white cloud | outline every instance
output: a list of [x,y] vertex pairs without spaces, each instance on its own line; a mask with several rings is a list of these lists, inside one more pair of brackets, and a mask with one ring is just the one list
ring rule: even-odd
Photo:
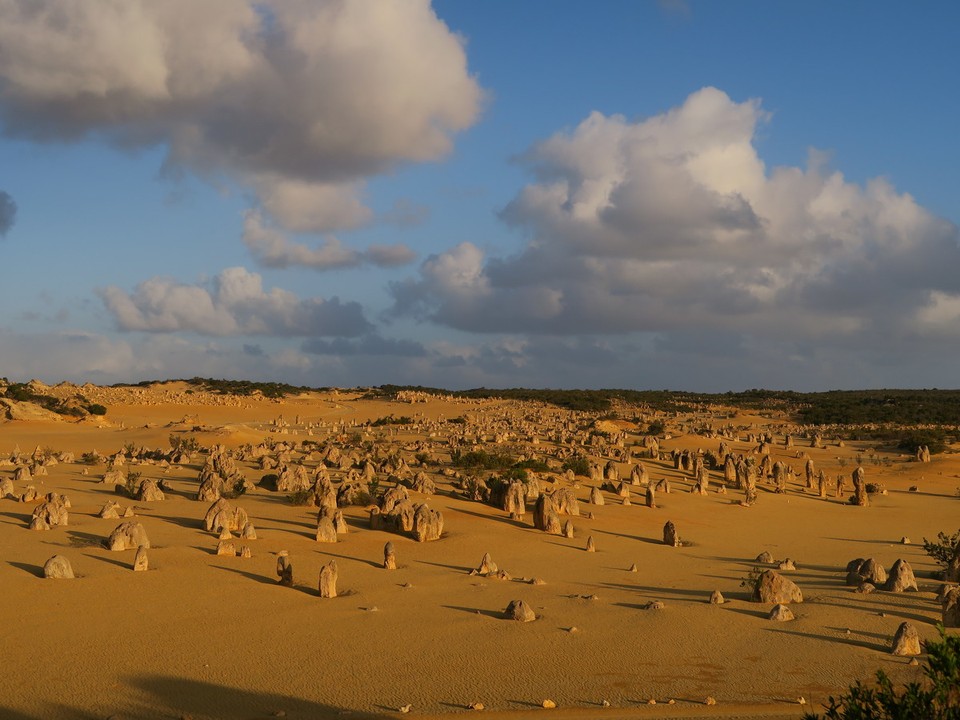
[[758,126],[769,118],[756,100],[737,103],[715,88],[706,88],[691,95],[682,106],[640,122],[594,113],[571,132],[559,133],[532,148],[523,158],[537,180],[523,189],[502,213],[504,220],[527,233],[530,240],[516,256],[486,257],[478,247],[465,243],[423,261],[418,277],[393,285],[394,314],[407,314],[462,330],[570,336],[592,334],[734,332],[768,342],[789,339],[839,342],[881,333],[914,332],[925,322],[936,292],[955,299],[960,293],[958,234],[955,226],[933,215],[880,178],[858,186],[826,167],[821,156],[812,152],[809,166],[767,169],[752,142]]
[[356,267],[367,264],[383,267],[391,267],[409,263],[416,257],[414,252],[405,245],[373,245],[363,252],[344,246],[335,236],[326,236],[321,246],[312,247],[292,241],[282,230],[267,225],[261,215],[253,210],[245,215],[243,239],[254,258],[260,265],[273,268],[284,268],[292,266],[301,266],[320,271]]
[[331,231],[355,227],[371,219],[357,194],[361,180],[404,163],[436,160],[449,152],[452,134],[473,124],[479,111],[482,91],[468,72],[462,41],[437,18],[428,0],[406,0],[400,3],[347,0],[137,0],[93,2],[86,0],[0,0],[0,122],[7,135],[38,140],[78,139],[93,133],[123,146],[165,144],[169,151],[167,165],[214,178],[225,176],[252,187],[265,210],[290,231]]
[[131,294],[114,286],[97,290],[104,304],[121,331],[173,332],[189,331],[212,336],[253,335],[307,337],[322,336],[350,337],[360,335],[372,329],[357,302],[342,303],[337,297],[300,299],[292,293],[278,288],[264,291],[260,276],[241,267],[224,269],[208,287],[201,285],[186,285],[162,278],[153,278],[140,283]]

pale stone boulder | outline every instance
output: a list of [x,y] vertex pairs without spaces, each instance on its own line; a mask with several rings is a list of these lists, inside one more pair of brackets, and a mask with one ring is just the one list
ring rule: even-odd
[[903,622],[899,626],[892,643],[891,653],[900,656],[915,656],[921,654],[921,648],[919,634],[915,626],[908,622]]
[[43,567],[43,577],[49,579],[74,579],[75,577],[71,564],[65,556],[59,555],[55,555],[47,560]]
[[917,583],[912,568],[907,561],[898,558],[895,562],[888,575],[887,580],[883,588],[886,591],[891,592],[918,591]]
[[432,510],[425,504],[417,507],[413,520],[413,530],[414,538],[419,542],[423,542],[439,540],[442,534],[444,525],[443,516],[440,511]]
[[150,547],[150,542],[147,536],[145,529],[141,523],[130,521],[126,521],[119,524],[108,537],[105,543],[108,550],[113,551],[122,551],[128,549],[134,549],[142,546],[148,550]]
[[754,602],[781,604],[798,603],[803,602],[803,594],[797,585],[774,570],[766,570],[760,574],[756,581],[752,598]]

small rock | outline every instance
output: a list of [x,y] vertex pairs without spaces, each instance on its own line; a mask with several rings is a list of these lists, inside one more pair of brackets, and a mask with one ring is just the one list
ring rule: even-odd
[[806,705],[807,703],[806,699],[802,696],[801,696],[797,698],[797,703],[800,705]]
[[610,703],[608,700],[604,699],[601,703],[601,706],[604,707],[610,707]]
[[411,710],[412,706],[411,704],[407,704],[398,708],[398,712],[405,714],[410,712],[409,711]]
[[763,551],[755,558],[755,562],[767,564],[772,564],[774,561],[772,554],[767,551]]
[[636,563],[632,564],[628,571],[634,573],[638,572],[638,568],[636,564],[634,564]]
[[550,699],[544,699],[542,703],[542,707],[546,709],[553,709],[557,707],[556,703]]
[[656,699],[652,698],[651,698],[646,702],[650,705],[656,705],[657,703]]
[[477,711],[481,711],[485,709],[484,704],[480,702],[476,702],[468,704],[467,709]]
[[717,702],[716,699],[711,696],[707,696],[704,701],[704,704],[710,706],[716,705]]
[[646,609],[655,610],[661,610],[665,608],[665,604],[661,601],[652,601],[645,606]]
[[903,536],[900,541],[901,544],[907,545],[911,544],[911,541],[909,537]]
[[793,620],[796,618],[790,608],[783,604],[777,604],[771,611],[768,617],[771,620],[783,622]]
[[725,603],[725,598],[719,590],[714,590],[711,595],[709,600],[710,604],[721,604]]
[[536,620],[536,615],[530,606],[522,600],[513,600],[508,605],[504,612],[506,618],[521,622],[530,622]]
[[778,569],[784,571],[793,571],[797,569],[794,563],[791,558],[787,558],[778,564]]

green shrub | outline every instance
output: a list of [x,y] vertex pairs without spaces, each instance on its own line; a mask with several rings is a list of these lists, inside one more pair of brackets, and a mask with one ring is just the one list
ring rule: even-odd
[[919,429],[908,431],[902,434],[897,444],[899,450],[913,454],[917,452],[918,448],[922,446],[927,446],[931,454],[936,454],[941,453],[947,448],[947,439],[944,431],[937,429]]
[[313,494],[312,489],[305,489],[291,493],[287,496],[288,502],[296,506],[304,506],[310,504]]
[[948,567],[952,564],[956,564],[960,555],[960,529],[957,532],[949,536],[943,532],[938,533],[936,542],[923,539],[923,545],[925,552],[939,563]]
[[664,434],[666,430],[666,424],[661,420],[655,420],[648,425],[647,432],[648,435],[658,436]]
[[562,471],[571,470],[576,475],[587,477],[590,477],[590,462],[584,457],[576,457],[574,458],[570,458],[564,461],[561,467]]
[[[823,717],[830,720],[960,720],[960,636],[947,634],[942,626],[938,626],[941,640],[924,642],[928,656],[924,669],[925,683],[909,682],[901,691],[897,691],[889,678],[882,670],[877,670],[877,687],[867,687],[858,681],[849,687],[847,694],[835,699],[831,696]],[[806,713],[803,720],[820,720],[821,716],[815,713]]]
[[90,404],[87,408],[88,412],[93,415],[104,416],[107,412],[107,408],[100,404]]

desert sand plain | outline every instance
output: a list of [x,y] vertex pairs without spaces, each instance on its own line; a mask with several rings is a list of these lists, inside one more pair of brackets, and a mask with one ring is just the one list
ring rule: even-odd
[[[656,495],[656,509],[644,506],[644,486],[631,487],[631,505],[603,490],[604,506],[587,503],[597,479],[561,473],[557,437],[569,428],[586,437],[598,417],[531,402],[437,398],[415,403],[362,399],[357,391],[310,393],[281,400],[189,393],[182,383],[141,388],[81,388],[87,397],[108,407],[107,415],[76,422],[41,416],[0,422],[0,479],[13,477],[15,447],[26,460],[37,448],[74,454],[74,462],[58,462],[14,489],[64,493],[71,502],[67,526],[29,530],[34,503],[0,499],[0,574],[5,619],[0,628],[0,716],[7,718],[361,718],[466,714],[474,702],[495,717],[619,718],[674,717],[797,717],[882,667],[897,683],[920,679],[923,668],[889,652],[893,635],[904,619],[914,623],[923,639],[936,637],[938,568],[920,542],[959,525],[960,454],[940,453],[927,463],[851,441],[842,447],[827,433],[820,449],[787,420],[712,408],[689,416],[668,416],[620,406],[622,421],[605,421],[611,444],[573,447],[602,468],[621,445],[627,459],[613,463],[629,484],[630,467],[642,461],[653,483],[669,478],[673,491]],[[352,441],[374,442],[378,459],[399,454],[412,473],[423,472],[436,486],[435,495],[409,494],[444,515],[443,536],[432,543],[372,527],[367,505],[343,507],[348,530],[330,544],[315,541],[318,511],[258,485],[230,502],[248,513],[258,538],[231,540],[250,548],[251,557],[216,554],[221,536],[202,527],[210,503],[195,500],[205,451],[172,463],[126,458],[120,470],[165,483],[165,500],[146,502],[124,497],[103,480],[110,457],[127,447],[169,451],[171,436],[196,439],[205,449],[220,443],[231,452],[266,441],[294,445],[287,462],[304,464],[311,479],[328,445],[349,452]],[[499,508],[463,497],[450,462],[451,436],[466,450],[478,448],[547,460],[554,472],[534,474],[544,490],[571,488],[580,502],[572,539],[533,528],[531,498],[521,521]],[[723,472],[712,470],[708,495],[691,494],[692,473],[674,468],[671,450],[717,451],[723,439],[735,454],[751,453],[766,430],[774,434],[769,453],[797,471],[785,494],[761,481],[757,502],[743,508],[741,491],[716,492]],[[804,593],[789,622],[769,620],[770,605],[751,602],[747,579],[763,550],[797,567],[784,572]],[[902,557],[916,572],[920,592],[859,594],[845,584],[846,564],[855,557],[873,557],[886,568]],[[803,488],[805,454],[832,479],[852,471],[860,454],[868,480],[886,486],[863,508]],[[132,509],[150,539],[148,572],[133,572],[135,549],[111,553],[102,543],[121,521],[97,516],[113,500]],[[666,420],[660,459],[640,458],[647,421]],[[339,569],[337,598],[318,596],[319,568],[334,558]],[[69,559],[77,579],[43,579],[42,566],[57,553]],[[525,600],[538,616],[527,624],[503,618],[503,610],[515,599]],[[279,552],[286,551],[294,568],[294,587],[279,585],[276,570]],[[470,575],[486,552],[509,577]],[[254,484],[266,473],[257,459],[243,459],[235,465]],[[414,424],[365,427],[367,420],[410,415]],[[684,546],[663,545],[663,525],[674,522]],[[382,568],[386,542],[394,542],[398,569]],[[378,464],[379,493],[396,484]],[[103,461],[86,465],[80,455],[97,449]],[[348,471],[329,467],[335,489]],[[76,392],[76,387],[56,386],[50,394]],[[415,458],[419,450],[431,456],[426,466]],[[715,589],[728,601],[710,604]]]

